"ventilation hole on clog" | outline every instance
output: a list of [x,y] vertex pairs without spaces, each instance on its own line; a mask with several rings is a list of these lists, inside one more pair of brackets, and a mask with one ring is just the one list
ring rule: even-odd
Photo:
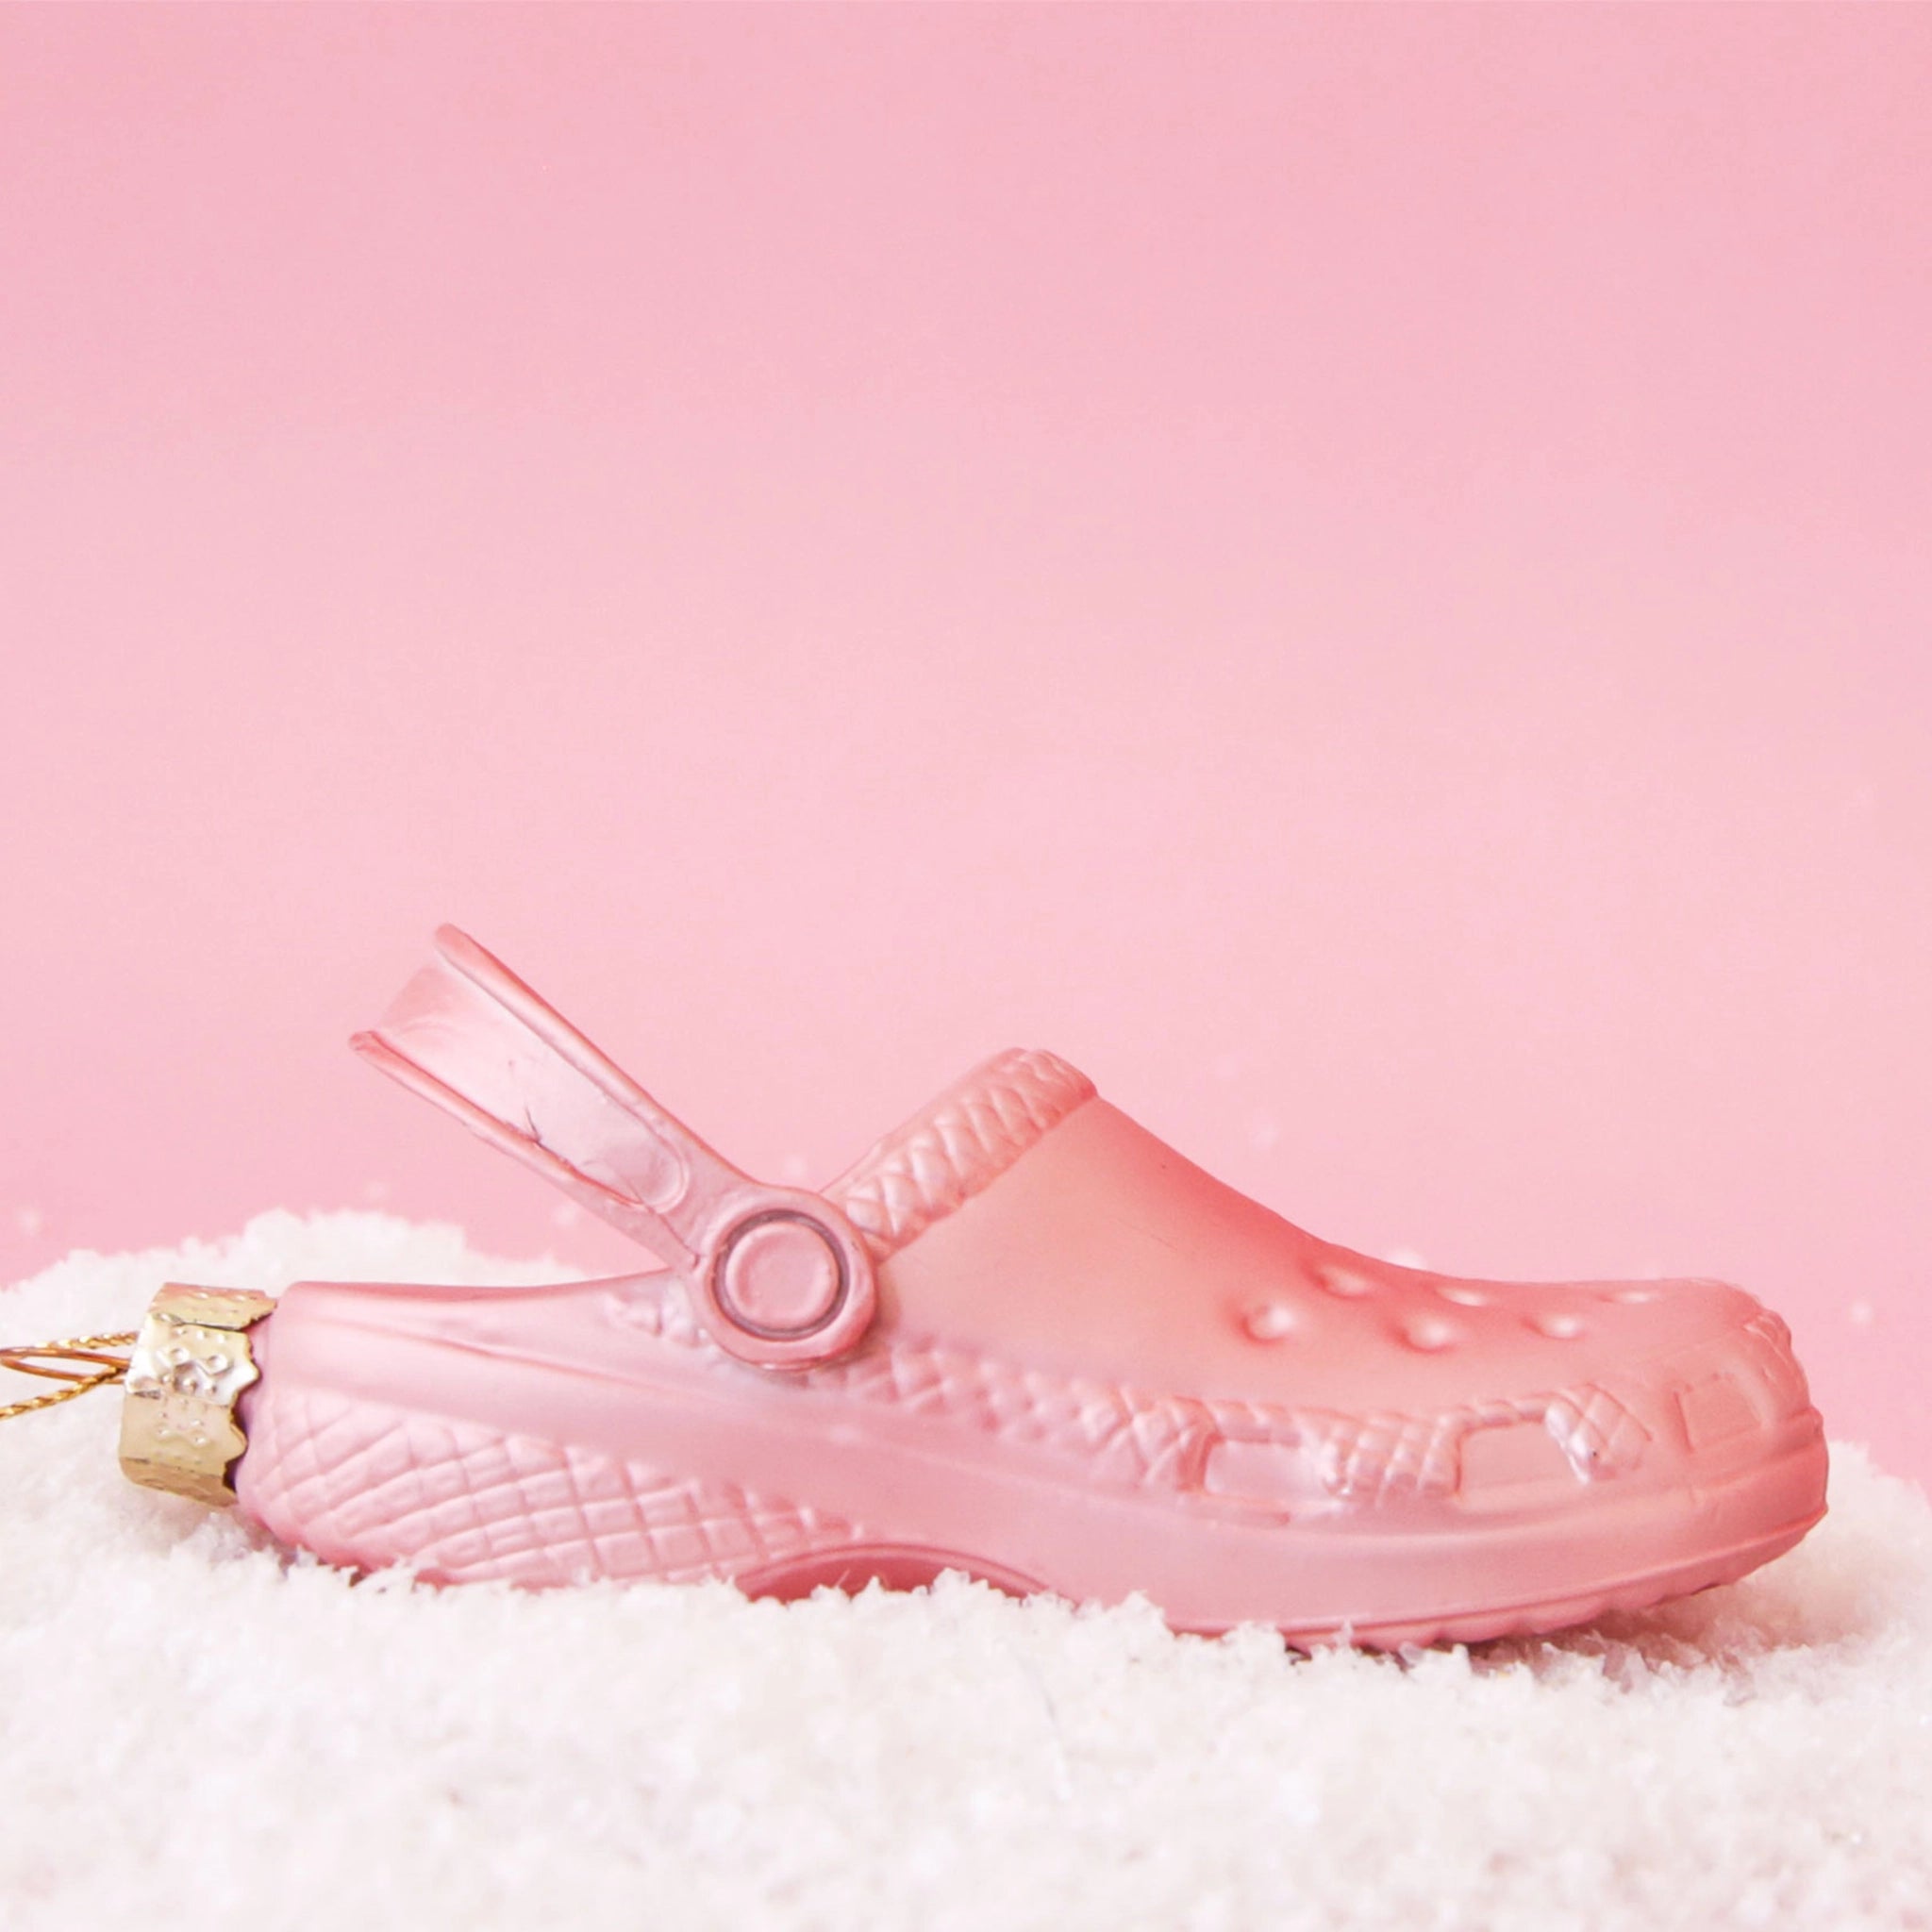
[[1585,1331],[1585,1324],[1579,1316],[1570,1312],[1554,1310],[1534,1312],[1524,1317],[1525,1324],[1548,1338],[1557,1340],[1573,1340],[1581,1337]]
[[1456,1344],[1461,1338],[1461,1331],[1456,1324],[1442,1317],[1427,1315],[1411,1319],[1403,1329],[1403,1338],[1410,1347],[1425,1352],[1440,1352]]
[[1677,1400],[1690,1449],[1700,1450],[1757,1426],[1757,1416],[1747,1395],[1729,1374],[1720,1374],[1678,1392]]
[[1481,1290],[1455,1283],[1437,1283],[1435,1292],[1442,1299],[1457,1306],[1468,1307],[1481,1307],[1489,1305],[1491,1298],[1489,1293]]
[[1376,1285],[1371,1277],[1356,1270],[1335,1263],[1317,1264],[1312,1272],[1317,1282],[1329,1293],[1344,1298],[1361,1298],[1374,1293]]
[[1459,1493],[1463,1507],[1503,1509],[1525,1501],[1531,1493],[1555,1486],[1573,1487],[1578,1478],[1562,1448],[1541,1422],[1527,1421],[1474,1430],[1464,1439],[1461,1448]]
[[1203,1470],[1202,1488],[1208,1494],[1285,1514],[1302,1503],[1320,1499],[1325,1494],[1317,1473],[1299,1443],[1276,1440],[1246,1440],[1221,1437],[1209,1443]]
[[1243,1326],[1250,1337],[1259,1341],[1270,1342],[1283,1340],[1299,1326],[1299,1318],[1292,1307],[1283,1301],[1267,1301],[1250,1307],[1243,1317]]

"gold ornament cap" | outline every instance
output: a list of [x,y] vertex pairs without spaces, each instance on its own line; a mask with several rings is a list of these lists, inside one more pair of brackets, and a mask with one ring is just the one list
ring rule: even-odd
[[227,1472],[247,1445],[235,1410],[242,1392],[260,1378],[246,1331],[275,1309],[274,1298],[256,1292],[168,1284],[155,1296],[135,1343],[125,1377],[119,1455],[124,1474],[139,1484],[182,1494],[217,1507],[236,1501]]

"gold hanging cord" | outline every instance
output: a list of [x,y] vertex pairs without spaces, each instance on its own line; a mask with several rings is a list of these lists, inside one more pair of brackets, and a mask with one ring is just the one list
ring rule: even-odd
[[130,1332],[89,1336],[38,1346],[0,1347],[0,1367],[24,1374],[51,1380],[62,1385],[56,1390],[0,1406],[0,1421],[60,1404],[96,1388],[121,1379],[127,1373],[128,1356],[109,1351],[132,1349],[137,1334]]

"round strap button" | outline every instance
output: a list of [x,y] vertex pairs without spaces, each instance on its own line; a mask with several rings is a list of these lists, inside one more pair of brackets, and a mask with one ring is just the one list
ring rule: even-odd
[[805,1217],[780,1212],[752,1223],[733,1239],[717,1279],[719,1301],[724,1314],[756,1335],[773,1340],[807,1336],[823,1326],[836,1311],[845,1284],[841,1259],[824,1231]]

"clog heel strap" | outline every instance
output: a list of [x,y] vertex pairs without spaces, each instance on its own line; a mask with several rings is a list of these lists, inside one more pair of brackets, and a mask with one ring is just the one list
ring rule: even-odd
[[857,1348],[876,1318],[877,1299],[872,1254],[844,1212],[819,1194],[767,1186],[740,1172],[671,1114],[505,965],[459,929],[444,925],[436,934],[437,959],[411,979],[377,1025],[351,1041],[369,1062],[448,1112],[656,1254],[682,1279],[696,1318],[721,1348],[740,1360],[769,1369],[807,1369]]

